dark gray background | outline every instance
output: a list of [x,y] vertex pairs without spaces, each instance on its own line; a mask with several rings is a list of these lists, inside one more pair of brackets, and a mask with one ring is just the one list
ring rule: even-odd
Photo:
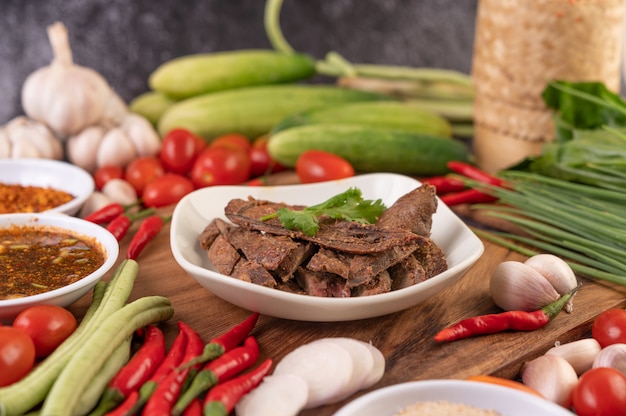
[[[263,24],[265,0],[0,0],[0,124],[22,112],[19,95],[23,82],[29,73],[51,61],[52,53],[45,28],[55,21],[62,21],[68,28],[75,63],[98,70],[127,101],[147,90],[147,76],[161,63],[174,57],[193,53],[250,48],[270,48]],[[352,62],[448,68],[470,73],[477,0],[284,0],[281,16],[281,27],[288,42],[297,50],[321,59],[328,51],[335,50]]]

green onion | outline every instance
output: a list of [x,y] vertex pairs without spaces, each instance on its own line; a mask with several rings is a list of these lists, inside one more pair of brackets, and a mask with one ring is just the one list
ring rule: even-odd
[[467,185],[497,197],[499,202],[492,204],[475,204],[471,209],[483,211],[486,215],[506,220],[517,227],[521,234],[475,230],[477,234],[495,243],[529,256],[536,254],[541,251],[564,257],[575,271],[589,277],[626,285],[626,220],[623,215],[626,196],[625,192],[612,189],[613,184],[608,184],[604,187],[592,186],[522,171],[504,171],[499,174],[509,184],[505,189],[460,177]]

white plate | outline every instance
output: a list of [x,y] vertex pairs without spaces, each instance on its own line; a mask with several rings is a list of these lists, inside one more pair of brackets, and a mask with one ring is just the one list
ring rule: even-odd
[[76,301],[88,292],[111,269],[118,259],[119,251],[119,243],[111,233],[103,227],[85,220],[62,214],[49,212],[37,214],[0,214],[0,228],[9,227],[13,225],[35,227],[51,227],[68,230],[93,239],[99,244],[105,253],[105,262],[99,269],[78,281],[64,287],[28,297],[6,300],[0,300],[0,322],[12,320],[19,312],[31,306],[43,304],[51,304],[65,307]]
[[224,208],[231,199],[253,197],[270,201],[310,205],[322,202],[332,196],[345,191],[350,187],[359,187],[365,199],[381,199],[388,207],[400,197],[419,186],[420,182],[403,175],[383,173],[356,176],[348,179],[314,184],[265,187],[228,186],[203,188],[190,193],[177,204],[172,217],[170,242],[174,257],[180,266],[202,285],[219,297],[237,306],[271,316],[294,320],[326,322],[355,320],[385,315],[409,308],[429,298],[458,280],[464,273],[483,253],[484,247],[479,238],[444,204],[440,203],[437,211],[433,218],[432,238],[445,251],[450,269],[426,281],[410,287],[388,293],[354,298],[326,298],[290,293],[253,284],[220,274],[213,270],[205,252],[199,245],[198,236],[210,221],[216,217],[225,219]]
[[76,215],[89,196],[93,193],[95,186],[92,175],[80,167],[66,162],[46,159],[0,159],[0,183],[9,184],[18,184],[24,186],[48,187],[67,192],[73,195],[74,199],[48,211]]
[[482,382],[459,380],[426,380],[398,384],[376,390],[354,400],[337,411],[333,416],[392,416],[396,414],[402,409],[417,402],[430,401],[447,401],[476,407],[481,409],[498,411],[502,416],[529,416],[533,415],[550,416],[572,416],[573,414],[561,406],[531,394],[507,387]]

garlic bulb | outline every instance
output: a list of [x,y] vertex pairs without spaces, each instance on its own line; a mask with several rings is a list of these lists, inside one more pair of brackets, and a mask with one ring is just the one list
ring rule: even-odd
[[586,338],[563,344],[560,344],[553,347],[546,352],[547,355],[557,355],[565,359],[574,369],[578,375],[580,375],[587,370],[591,368],[596,358],[601,350],[600,344],[593,338]]
[[555,355],[544,355],[536,358],[523,366],[521,374],[523,383],[529,387],[533,388],[547,399],[566,408],[570,407],[572,393],[578,382],[578,377],[573,367],[562,357]]
[[626,375],[626,344],[621,343],[617,343],[606,346],[602,349],[596,357],[592,366],[593,368],[602,367],[609,367],[617,370]]
[[48,127],[41,123],[23,116],[18,116],[11,120],[3,127],[0,139],[0,157],[23,158],[38,158],[59,160],[63,159],[63,148],[61,143],[58,139]]
[[74,64],[68,38],[67,29],[62,23],[58,22],[48,27],[48,36],[54,53],[54,57],[50,65],[36,70],[27,77],[22,88],[22,107],[26,114],[31,118],[46,124],[61,137],[64,137],[78,133],[88,126],[99,123],[105,113],[112,91],[107,81],[97,72],[89,68]]
[[513,310],[530,311],[539,309],[559,299],[560,295],[543,275],[533,268],[523,263],[515,261],[506,261],[499,264],[493,271],[490,282],[490,292],[495,304],[504,310]]

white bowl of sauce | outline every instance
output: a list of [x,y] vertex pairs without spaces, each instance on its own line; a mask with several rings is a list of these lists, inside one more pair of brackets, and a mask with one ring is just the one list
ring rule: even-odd
[[77,214],[82,206],[95,189],[93,177],[85,170],[75,165],[62,161],[43,159],[0,159],[0,214],[11,213],[29,213],[50,211],[73,215]]
[[119,253],[119,244],[113,235],[102,226],[71,216],[55,213],[18,213],[0,215],[0,321],[10,321],[21,311],[32,306],[42,304],[51,304],[65,307],[78,300],[95,286],[116,263]]

